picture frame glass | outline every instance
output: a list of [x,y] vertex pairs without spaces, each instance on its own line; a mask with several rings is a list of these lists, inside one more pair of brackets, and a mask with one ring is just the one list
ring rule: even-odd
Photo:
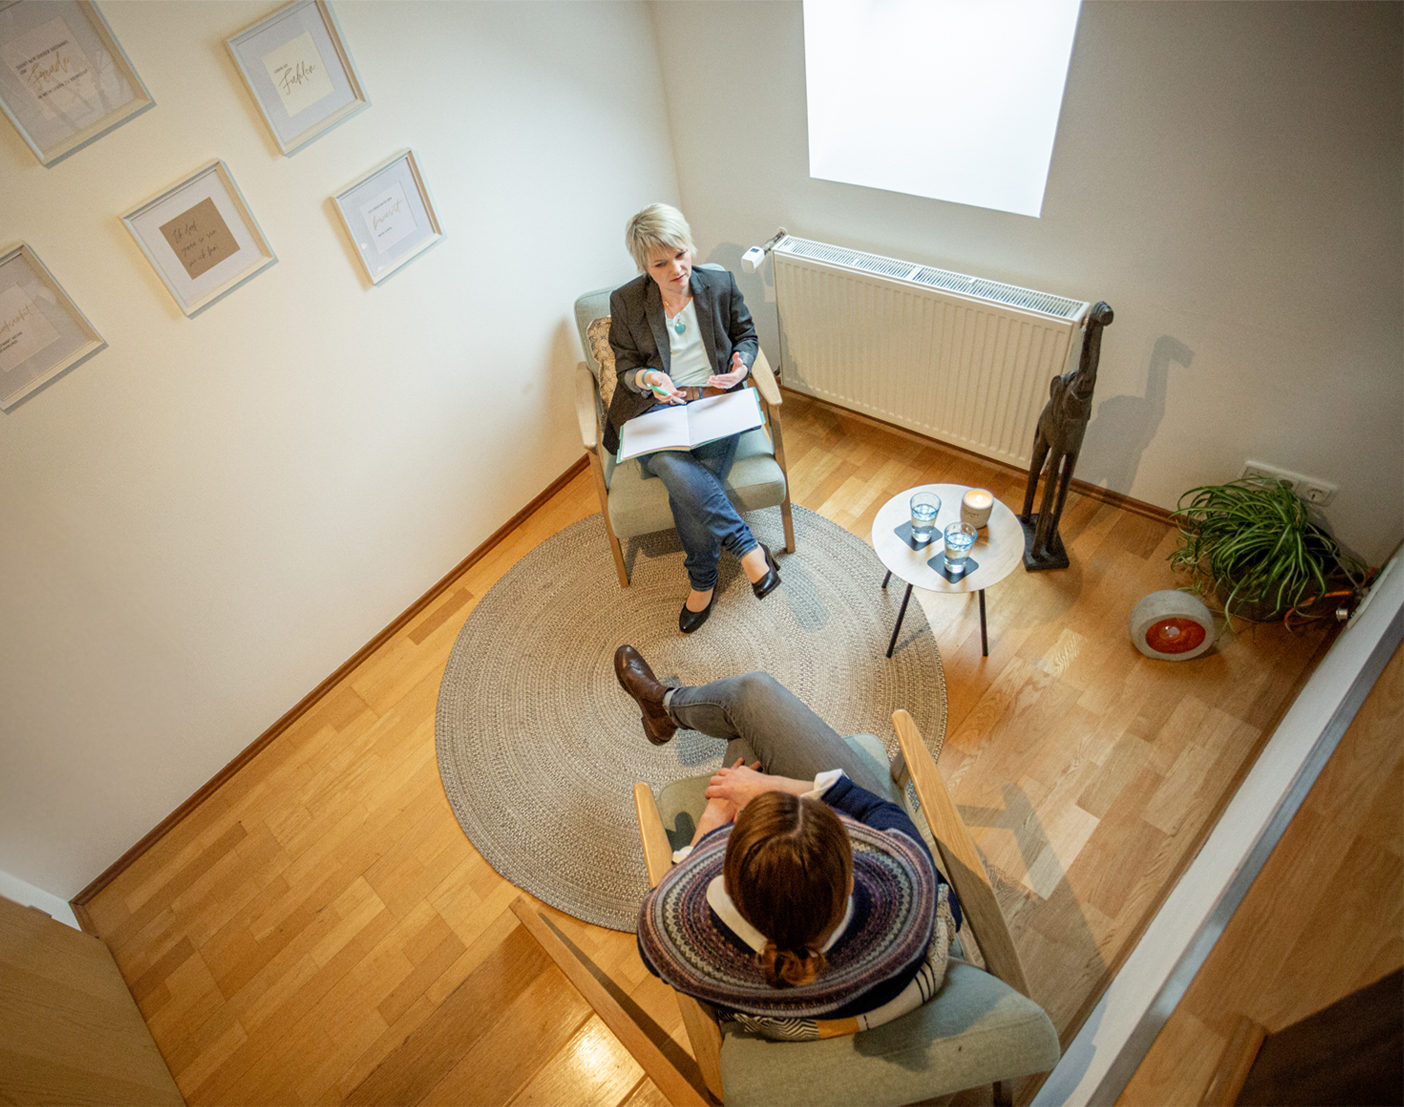
[[291,5],[228,41],[253,93],[284,151],[301,143],[321,123],[362,99],[342,63],[342,55],[320,7],[313,0]]
[[403,261],[439,237],[437,222],[429,209],[407,152],[353,185],[335,198],[362,260],[373,281],[397,267]]
[[270,261],[273,256],[235,196],[234,185],[216,162],[125,219],[187,315],[209,298]]
[[22,246],[0,257],[0,407],[6,408],[89,353],[101,348],[103,343],[70,306],[66,294],[51,283],[50,277]]
[[78,0],[16,0],[0,7],[0,98],[13,122],[46,161],[72,139],[147,96],[128,79],[127,67],[114,57]]

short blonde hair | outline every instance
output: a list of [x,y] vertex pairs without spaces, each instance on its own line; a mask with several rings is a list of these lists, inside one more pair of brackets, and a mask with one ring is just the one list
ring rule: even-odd
[[695,252],[688,223],[680,211],[667,204],[656,203],[647,207],[632,217],[626,225],[626,246],[641,273],[647,270],[650,254],[659,247]]

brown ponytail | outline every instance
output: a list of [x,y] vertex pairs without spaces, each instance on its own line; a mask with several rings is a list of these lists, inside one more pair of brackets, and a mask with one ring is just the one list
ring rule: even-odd
[[768,984],[774,987],[798,986],[811,983],[827,965],[826,956],[820,951],[806,947],[800,951],[779,949],[774,942],[769,942],[756,956]]
[[852,878],[852,848],[847,832],[833,811],[820,802],[779,792],[767,792],[750,801],[741,811],[729,839],[724,864],[725,885],[740,914],[769,940],[756,958],[770,986],[781,988],[811,983],[827,965],[818,942],[844,914]]

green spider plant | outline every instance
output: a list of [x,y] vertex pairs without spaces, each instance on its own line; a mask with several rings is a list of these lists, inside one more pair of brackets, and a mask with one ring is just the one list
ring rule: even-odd
[[1190,572],[1193,591],[1201,593],[1210,585],[1223,603],[1225,614],[1263,621],[1290,614],[1345,588],[1348,594],[1359,589],[1365,579],[1365,565],[1344,552],[1330,535],[1311,521],[1307,506],[1286,483],[1258,478],[1243,478],[1231,482],[1189,489],[1179,500],[1176,516],[1183,542],[1168,558],[1172,568]]

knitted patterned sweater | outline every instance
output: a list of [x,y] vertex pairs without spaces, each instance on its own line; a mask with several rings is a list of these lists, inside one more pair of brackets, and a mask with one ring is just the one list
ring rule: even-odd
[[718,1007],[722,1016],[757,1016],[788,1021],[809,1020],[805,1036],[830,1036],[814,1030],[813,1020],[846,1020],[842,1033],[864,1028],[850,1022],[897,1000],[928,967],[928,953],[939,910],[953,935],[961,919],[959,903],[938,870],[926,844],[903,809],[840,776],[821,797],[844,819],[854,846],[855,884],[847,915],[824,949],[829,966],[813,983],[797,988],[775,989],[764,983],[754,962],[757,934],[739,916],[721,888],[720,868],[731,826],[722,827],[703,838],[691,853],[650,894],[639,915],[638,946],[645,966],[672,986]]

